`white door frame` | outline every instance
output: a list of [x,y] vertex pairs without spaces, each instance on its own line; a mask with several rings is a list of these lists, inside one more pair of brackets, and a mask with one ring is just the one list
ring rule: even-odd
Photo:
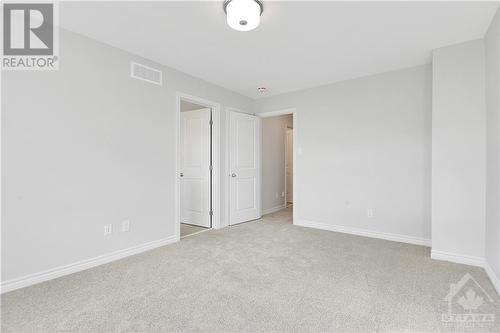
[[220,208],[221,177],[220,170],[220,131],[221,127],[220,120],[220,116],[221,108],[219,103],[213,102],[205,99],[180,92],[176,92],[175,133],[175,221],[175,233],[177,240],[180,240],[180,152],[180,142],[181,102],[182,100],[198,104],[204,107],[211,108],[213,124],[212,129],[212,163],[213,167],[212,174],[212,207],[213,211],[212,222],[212,228],[217,229],[222,228],[220,219],[221,215]]
[[[289,151],[288,140],[288,132],[292,130],[292,141],[293,139],[293,127],[289,128],[287,124],[285,124],[285,132],[284,130],[285,136],[285,166],[284,171],[285,175],[284,179],[285,189],[285,207],[289,206],[288,205],[288,192],[289,190],[287,184],[288,176],[287,178],[288,160]],[[293,166],[292,164],[292,179],[293,177]],[[292,154],[293,152],[293,143],[292,145]],[[294,185],[293,180],[292,181],[292,185]],[[292,192],[292,196],[293,198],[293,194]],[[293,188],[292,191],[293,193]],[[292,203],[293,205],[293,200]]]
[[[292,114],[293,118],[293,177],[293,222],[295,225],[298,220],[298,215],[299,201],[297,181],[299,168],[296,162],[297,160],[297,155],[300,150],[299,146],[298,133],[299,126],[298,125],[298,117],[297,113],[296,108],[289,108],[287,109],[283,109],[267,112],[257,114],[258,117],[264,118]],[[286,194],[285,196],[285,203],[286,201]],[[285,179],[286,181],[286,174]]]

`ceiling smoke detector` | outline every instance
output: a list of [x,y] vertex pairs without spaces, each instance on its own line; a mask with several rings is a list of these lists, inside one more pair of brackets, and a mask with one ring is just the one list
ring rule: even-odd
[[267,88],[263,87],[258,87],[257,89],[259,93],[263,93],[267,92]]
[[260,17],[263,12],[263,5],[262,1],[258,0],[224,0],[223,7],[227,17],[227,22],[230,27],[238,31],[249,31],[255,29],[260,23]]

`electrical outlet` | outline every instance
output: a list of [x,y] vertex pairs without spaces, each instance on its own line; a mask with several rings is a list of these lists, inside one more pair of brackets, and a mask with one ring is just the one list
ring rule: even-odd
[[104,235],[107,236],[105,235],[110,235],[112,232],[112,224],[108,224],[104,225]]
[[281,195],[281,197],[285,197],[285,192],[282,192]]
[[366,213],[368,218],[372,218],[373,216],[373,210],[374,209],[368,208]]
[[121,222],[121,228],[122,232],[129,232],[130,230],[130,222],[129,220],[125,220]]

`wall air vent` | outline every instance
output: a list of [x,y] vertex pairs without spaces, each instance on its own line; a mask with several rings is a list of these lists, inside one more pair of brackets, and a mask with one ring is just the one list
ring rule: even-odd
[[162,86],[162,72],[159,70],[134,62],[131,62],[131,77],[137,79],[149,82],[158,85]]

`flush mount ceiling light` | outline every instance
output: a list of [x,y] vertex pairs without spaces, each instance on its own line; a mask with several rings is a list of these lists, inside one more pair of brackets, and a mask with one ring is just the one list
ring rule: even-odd
[[262,1],[258,0],[225,0],[223,6],[225,12],[227,17],[227,22],[230,27],[236,30],[241,31],[249,31],[255,29],[259,25],[260,21],[260,17],[263,11],[263,5]]

